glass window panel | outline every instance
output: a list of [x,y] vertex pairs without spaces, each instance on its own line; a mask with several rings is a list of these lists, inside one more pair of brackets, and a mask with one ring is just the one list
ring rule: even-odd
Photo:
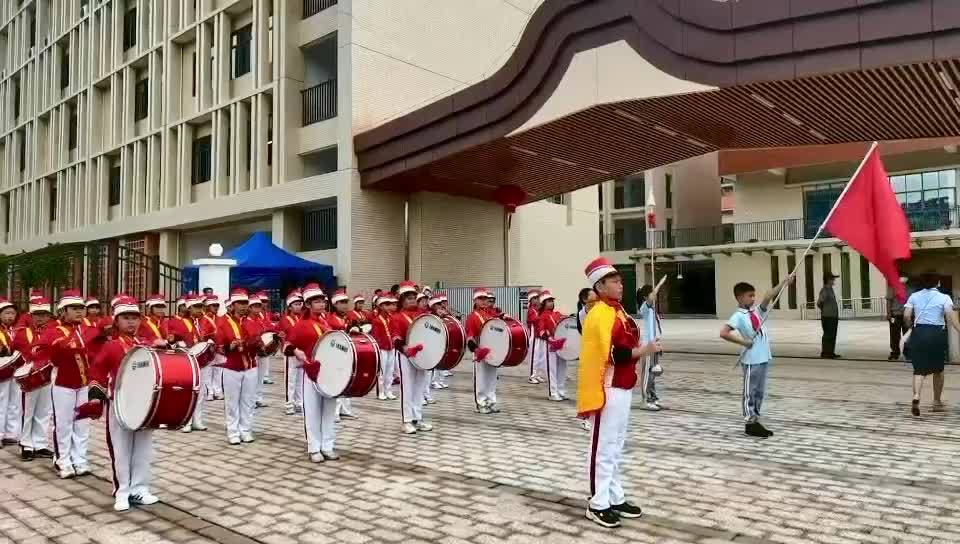
[[933,189],[937,189],[939,185],[939,178],[937,172],[927,172],[922,174],[922,184],[924,190]]
[[951,188],[956,187],[956,170],[945,170],[939,172],[939,186],[942,188]]
[[919,174],[910,174],[906,176],[906,191],[918,191],[922,189],[922,176]]
[[950,207],[954,206],[956,193],[955,189],[942,189],[939,191],[939,195],[943,204]]
[[903,193],[906,189],[905,180],[904,176],[894,176],[890,178],[892,183],[894,192],[897,193]]
[[909,205],[913,204],[917,204],[921,202],[921,192],[911,192],[905,194],[906,198],[906,203]]
[[906,195],[903,193],[899,193],[895,195],[897,199],[900,204],[904,204],[906,201]]

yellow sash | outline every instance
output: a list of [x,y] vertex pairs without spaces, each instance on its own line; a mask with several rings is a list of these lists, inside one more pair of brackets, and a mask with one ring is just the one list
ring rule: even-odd
[[194,331],[193,325],[192,323],[189,319],[181,317],[178,317],[185,325],[188,331],[191,335]]
[[230,314],[227,314],[226,316],[233,332],[237,340],[242,340],[240,330],[238,325]]
[[316,321],[313,321],[312,324],[317,334],[318,339],[322,336],[323,336],[324,333],[322,329]]
[[[82,384],[87,384],[85,350],[81,350],[80,352],[74,354],[75,361],[77,365]],[[57,327],[64,336],[64,339],[69,339],[73,332],[72,330],[61,325]],[[80,341],[81,346],[83,346],[82,338],[78,334],[77,336]]]
[[146,321],[148,325],[152,330],[156,336],[156,337],[161,339],[163,338],[158,327],[154,324],[152,318],[148,317]]
[[583,324],[583,328],[578,376],[577,411],[579,417],[585,417],[601,409],[605,405],[604,381],[612,346],[612,333],[617,314],[617,310],[600,300],[593,306]]
[[0,332],[0,343],[2,343],[3,347],[8,348],[9,348],[9,344],[7,339],[8,329],[3,328],[5,329],[1,331]]

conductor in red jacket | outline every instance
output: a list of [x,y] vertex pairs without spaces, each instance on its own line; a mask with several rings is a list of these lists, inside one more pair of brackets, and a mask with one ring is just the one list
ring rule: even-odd
[[244,323],[248,309],[248,295],[245,289],[233,289],[227,302],[229,311],[218,319],[215,343],[219,352],[225,356],[222,375],[225,406],[226,434],[230,445],[254,442],[253,421],[257,389],[257,381],[256,356],[259,338],[250,338]]

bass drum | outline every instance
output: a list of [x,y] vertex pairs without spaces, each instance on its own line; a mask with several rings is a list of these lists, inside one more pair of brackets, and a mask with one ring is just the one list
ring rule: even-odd
[[159,350],[143,347],[134,347],[126,355],[120,364],[113,392],[113,410],[120,424],[126,429],[133,431],[148,428],[156,429],[162,426],[171,429],[180,428],[190,421],[197,403],[200,389],[200,368],[194,357],[186,352]]
[[527,353],[528,339],[527,331],[523,324],[511,317],[489,319],[482,326],[478,343],[479,347],[485,347],[490,350],[484,362],[496,367],[510,367],[517,366],[523,363]]
[[431,314],[425,314],[416,318],[409,326],[406,341],[406,346],[422,345],[423,349],[409,361],[418,368],[425,370],[450,370],[457,366],[462,359],[466,348],[466,334],[461,324],[455,318],[448,316],[441,317]]
[[569,316],[560,320],[556,327],[553,338],[566,340],[563,347],[556,352],[558,356],[567,361],[579,359],[581,346],[581,334],[577,328],[577,320],[576,316]]
[[364,397],[375,387],[379,371],[380,353],[376,342],[371,336],[361,333],[348,334],[342,331],[329,331],[319,338],[313,350],[312,359],[320,363],[321,367],[317,379],[313,384],[316,391],[327,397]]

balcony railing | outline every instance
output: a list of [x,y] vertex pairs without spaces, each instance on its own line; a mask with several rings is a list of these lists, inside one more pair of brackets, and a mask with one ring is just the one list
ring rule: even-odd
[[305,19],[337,4],[337,0],[304,0],[303,9],[303,18]]
[[[707,227],[678,228],[671,231],[655,230],[652,236],[656,248],[675,248],[718,245],[799,240],[812,238],[820,225],[820,220],[802,219],[784,219],[781,220],[725,224]],[[907,211],[906,215],[912,232],[922,232],[960,228],[960,206],[940,209]],[[605,251],[621,251],[635,249],[645,249],[649,247],[650,235],[643,232],[631,232],[629,236],[625,234],[608,234],[605,238]]]
[[334,78],[309,88],[302,90],[303,126],[323,121],[337,116],[337,79]]

